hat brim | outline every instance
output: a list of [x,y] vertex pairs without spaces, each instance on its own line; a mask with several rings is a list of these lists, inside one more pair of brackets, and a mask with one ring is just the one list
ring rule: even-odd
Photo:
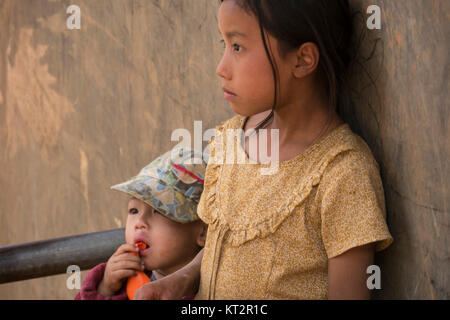
[[181,192],[173,188],[168,187],[163,181],[157,178],[147,176],[143,177],[137,176],[123,183],[111,186],[111,189],[125,193],[138,199],[146,203],[171,220],[181,223],[187,223],[199,220],[199,218],[196,212],[197,202],[184,196]]

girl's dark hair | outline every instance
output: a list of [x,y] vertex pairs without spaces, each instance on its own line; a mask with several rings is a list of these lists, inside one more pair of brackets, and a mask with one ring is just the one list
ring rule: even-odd
[[[279,52],[283,58],[290,50],[297,50],[303,43],[312,42],[318,46],[320,57],[318,69],[324,76],[329,99],[330,111],[334,108],[339,113],[344,91],[347,91],[347,71],[353,56],[351,47],[351,40],[353,29],[352,17],[348,0],[235,0],[238,5],[246,11],[256,16],[259,22],[263,44],[272,67],[274,76],[275,94],[271,113],[255,128],[256,130],[266,125],[273,116],[273,112],[276,106],[279,89],[279,80],[277,66],[273,60],[264,35],[264,29],[279,41]],[[225,0],[219,0],[220,4]]]

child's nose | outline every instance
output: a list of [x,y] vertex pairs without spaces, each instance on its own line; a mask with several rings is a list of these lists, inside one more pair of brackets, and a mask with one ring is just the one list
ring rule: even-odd
[[144,215],[142,214],[140,215],[139,215],[135,225],[135,229],[143,229],[148,228],[148,224],[144,218]]
[[229,80],[231,79],[231,74],[227,65],[227,60],[226,55],[224,55],[218,65],[216,69],[216,74],[220,77],[224,79]]

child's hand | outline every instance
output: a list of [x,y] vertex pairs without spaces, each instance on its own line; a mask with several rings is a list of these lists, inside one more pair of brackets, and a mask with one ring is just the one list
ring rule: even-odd
[[105,296],[112,296],[122,287],[123,281],[129,278],[129,277],[137,275],[137,271],[142,271],[144,268],[139,257],[129,253],[132,252],[137,252],[140,250],[136,246],[129,244],[122,244],[108,261],[106,265],[104,276],[98,287],[98,292]]

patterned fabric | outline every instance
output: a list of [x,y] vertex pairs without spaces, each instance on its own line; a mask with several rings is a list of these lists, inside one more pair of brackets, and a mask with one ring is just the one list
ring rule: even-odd
[[138,175],[123,183],[112,186],[111,189],[124,192],[141,200],[153,207],[167,217],[177,222],[186,223],[198,220],[197,207],[203,189],[204,175],[206,167],[206,163],[203,158],[202,154],[188,148],[176,148],[157,158],[141,170]]
[[[328,259],[335,257],[354,247],[376,242],[376,251],[383,250],[393,242],[385,220],[386,215],[384,194],[378,166],[364,140],[353,133],[347,124],[343,124],[319,140],[298,156],[286,161],[280,161],[278,171],[272,175],[262,175],[259,168],[268,168],[269,164],[222,164],[210,161],[206,169],[204,190],[198,208],[198,216],[209,225],[201,268],[200,288],[196,299],[326,299],[328,292]],[[216,134],[209,144],[211,158],[215,157],[215,151],[222,140],[227,129],[238,129],[243,127],[245,118],[237,115],[216,128]],[[249,160],[240,142],[235,142],[237,152]]]

